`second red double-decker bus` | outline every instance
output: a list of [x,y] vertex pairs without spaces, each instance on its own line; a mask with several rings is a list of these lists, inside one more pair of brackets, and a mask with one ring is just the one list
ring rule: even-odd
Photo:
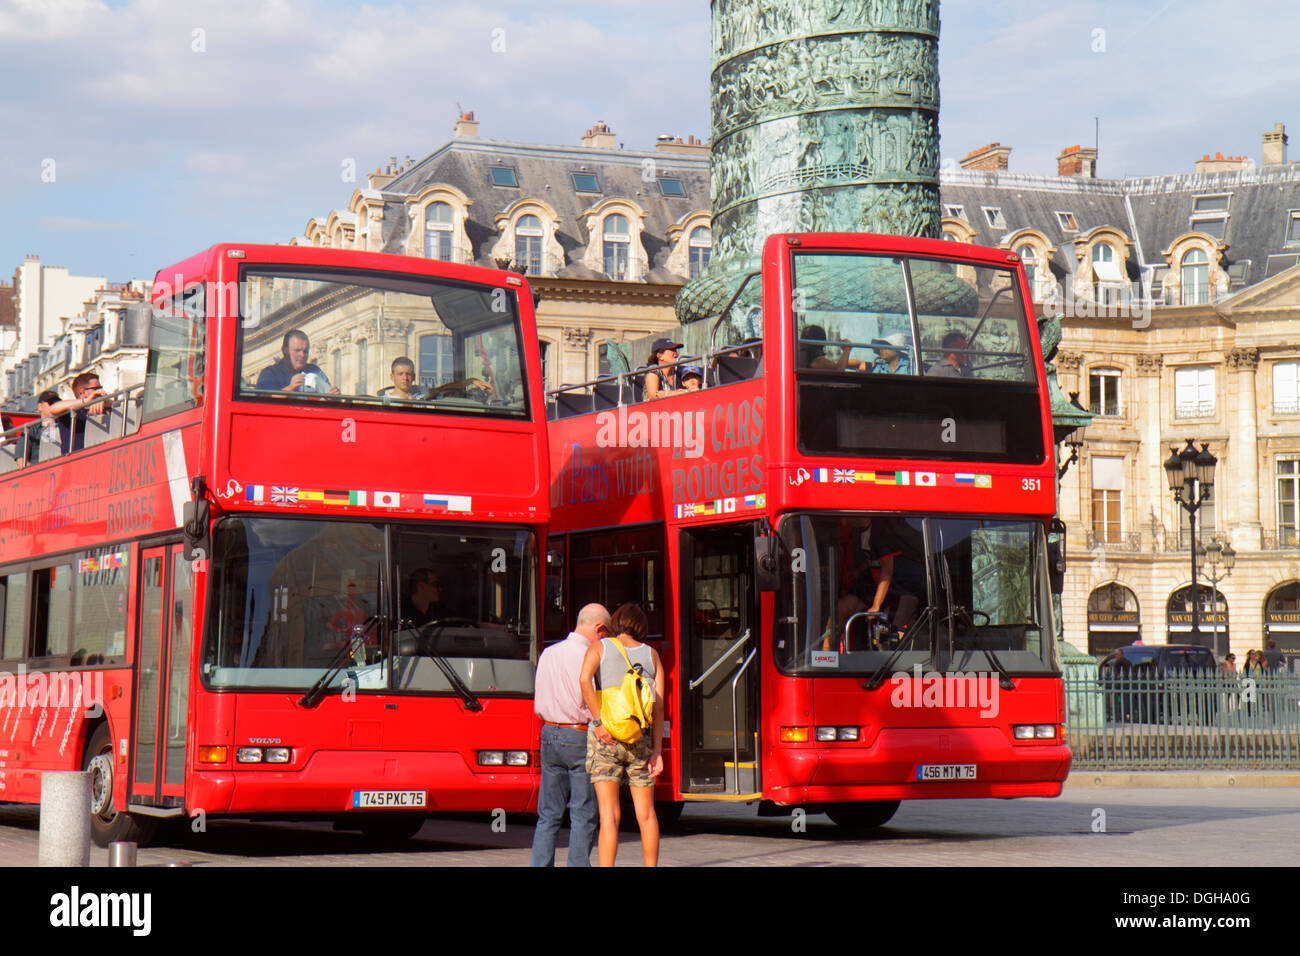
[[566,620],[585,602],[642,602],[669,677],[666,770],[658,795],[664,801],[733,800],[825,811],[850,827],[880,825],[908,798],[1057,796],[1071,761],[1062,733],[1064,697],[1053,622],[1048,533],[1054,510],[1053,438],[1041,354],[1020,259],[1007,251],[876,235],[806,235],[769,237],[760,266],[720,314],[679,329],[680,355],[633,355],[632,363],[660,361],[659,399],[643,401],[644,368],[552,393],[552,528],[547,637],[562,637]]
[[525,280],[509,273],[388,255],[279,246],[220,245],[159,273],[153,287],[147,371],[143,384],[9,432],[0,457],[0,646],[0,800],[36,801],[44,770],[91,770],[96,841],[144,837],[152,821],[171,816],[322,815],[389,838],[415,832],[427,810],[529,810],[537,783],[531,694],[540,606],[539,538],[548,519],[545,428],[532,304]]

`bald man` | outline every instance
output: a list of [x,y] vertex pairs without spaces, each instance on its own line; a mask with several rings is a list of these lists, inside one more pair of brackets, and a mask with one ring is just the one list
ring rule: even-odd
[[582,698],[579,677],[587,647],[603,638],[611,614],[601,604],[589,604],[580,610],[575,627],[565,640],[546,648],[539,660],[535,683],[535,713],[543,722],[540,759],[541,778],[537,822],[529,865],[537,867],[553,866],[557,836],[566,803],[570,811],[569,866],[588,866],[597,826],[597,805],[594,790],[586,770],[587,726],[592,716]]

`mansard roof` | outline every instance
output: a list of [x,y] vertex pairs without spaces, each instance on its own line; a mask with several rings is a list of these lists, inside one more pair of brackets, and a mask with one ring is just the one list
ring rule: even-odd
[[[434,184],[449,184],[461,190],[471,202],[466,228],[475,263],[491,267],[490,250],[500,235],[496,219],[515,202],[527,199],[543,201],[556,212],[558,240],[566,256],[558,275],[572,278],[597,277],[580,264],[588,246],[587,211],[605,199],[626,199],[645,211],[643,242],[649,261],[648,282],[680,283],[683,279],[664,268],[671,249],[669,228],[686,214],[709,206],[709,158],[655,151],[530,144],[471,138],[455,138],[393,179],[381,190],[387,203],[400,209],[405,200]],[[409,216],[396,216],[397,227],[385,235],[385,251],[401,252],[411,227]],[[490,169],[500,165],[513,169],[518,187],[494,186]],[[596,175],[599,192],[578,192],[572,177],[574,173]],[[680,180],[684,194],[680,197],[662,195],[659,178]]]

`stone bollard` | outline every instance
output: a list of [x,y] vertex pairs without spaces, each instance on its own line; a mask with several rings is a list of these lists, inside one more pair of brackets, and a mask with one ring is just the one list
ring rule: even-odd
[[109,847],[109,867],[135,867],[137,863],[137,844],[133,842],[112,842]]
[[38,860],[39,866],[88,867],[90,861],[91,827],[90,805],[91,799],[91,772],[46,772],[42,773]]

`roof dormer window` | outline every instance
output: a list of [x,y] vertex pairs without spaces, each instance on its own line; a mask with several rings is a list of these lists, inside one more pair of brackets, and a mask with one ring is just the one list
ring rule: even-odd
[[507,166],[502,165],[490,167],[491,180],[493,185],[499,187],[507,187],[518,188],[518,184],[515,169]]
[[685,198],[686,194],[682,181],[675,178],[659,178],[658,183],[663,196],[673,198]]

